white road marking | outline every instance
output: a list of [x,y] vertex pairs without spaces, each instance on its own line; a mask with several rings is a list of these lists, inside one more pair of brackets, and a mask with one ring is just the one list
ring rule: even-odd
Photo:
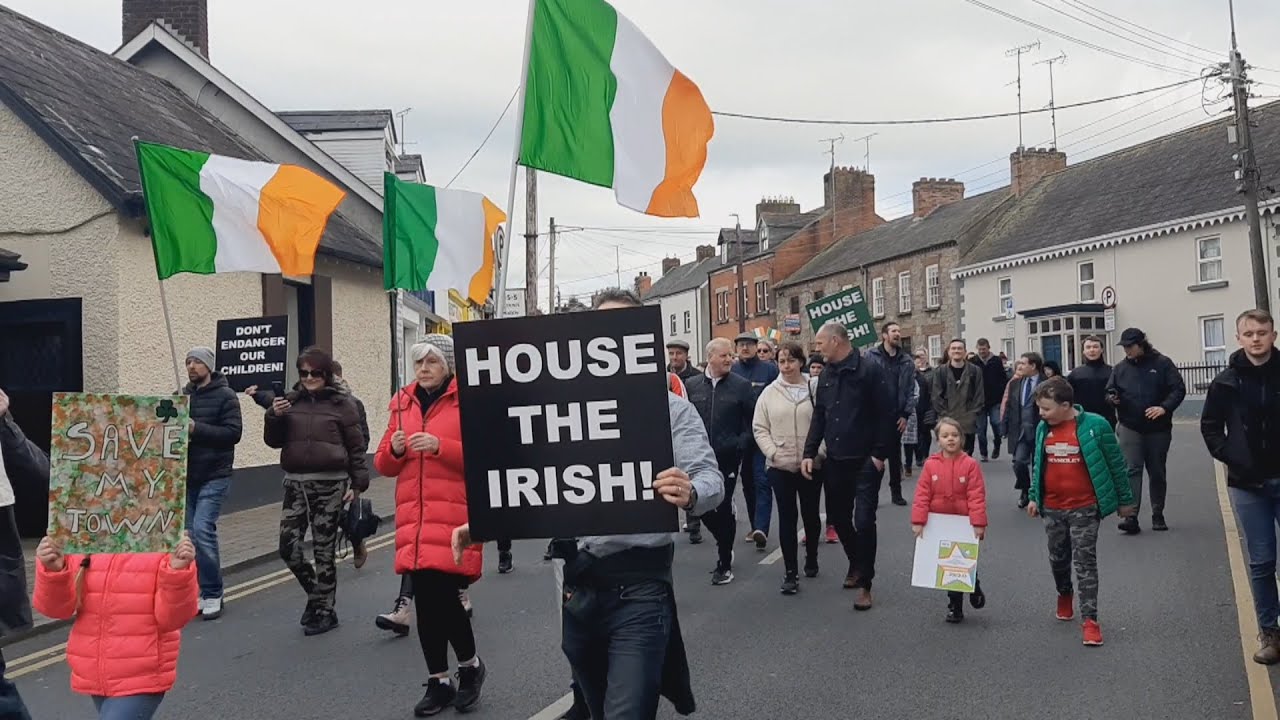
[[541,711],[527,719],[529,720],[555,720],[565,713],[573,705],[573,695],[571,691]]

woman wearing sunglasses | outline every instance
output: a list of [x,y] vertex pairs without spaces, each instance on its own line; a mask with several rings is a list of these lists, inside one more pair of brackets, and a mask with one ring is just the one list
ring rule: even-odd
[[[337,537],[343,505],[369,486],[369,475],[365,458],[366,442],[362,431],[359,409],[349,392],[335,380],[332,357],[322,349],[308,348],[299,355],[296,365],[301,379],[289,394],[274,399],[266,414],[264,440],[267,445],[281,450],[280,463],[284,473],[284,496],[280,530],[280,554],[309,597],[300,621],[307,636],[328,632],[339,625],[335,610]],[[312,532],[314,565],[305,558],[302,545],[309,526]]]

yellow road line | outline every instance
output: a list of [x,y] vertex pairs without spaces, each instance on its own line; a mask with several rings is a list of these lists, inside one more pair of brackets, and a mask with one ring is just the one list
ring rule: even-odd
[[1241,548],[1241,538],[1230,503],[1226,482],[1224,465],[1215,461],[1215,474],[1219,503],[1223,522],[1236,605],[1243,660],[1249,688],[1253,720],[1277,720],[1278,716],[1273,687],[1266,667],[1255,662],[1251,659],[1256,646],[1253,641],[1257,634],[1257,620],[1248,575]]
[[[7,677],[11,679],[29,674],[58,663],[64,660],[67,643],[62,643],[12,660],[7,663]],[[231,602],[285,583],[293,579],[291,571],[286,568],[227,588],[224,592],[224,602]],[[371,539],[365,544],[370,552],[394,544],[394,532],[389,532]],[[338,561],[346,559],[351,553],[349,548],[338,555]]]

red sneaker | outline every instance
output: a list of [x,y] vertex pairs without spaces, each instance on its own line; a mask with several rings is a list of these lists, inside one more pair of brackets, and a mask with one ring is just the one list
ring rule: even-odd
[[1083,645],[1088,646],[1099,646],[1103,645],[1103,640],[1100,627],[1096,620],[1090,619],[1086,619],[1083,623]]
[[1074,598],[1073,594],[1059,594],[1057,600],[1056,618],[1061,621],[1069,621],[1073,618],[1074,612]]
[[826,531],[826,537],[825,542],[828,544],[835,544],[839,542],[839,538],[834,526],[828,525]]

